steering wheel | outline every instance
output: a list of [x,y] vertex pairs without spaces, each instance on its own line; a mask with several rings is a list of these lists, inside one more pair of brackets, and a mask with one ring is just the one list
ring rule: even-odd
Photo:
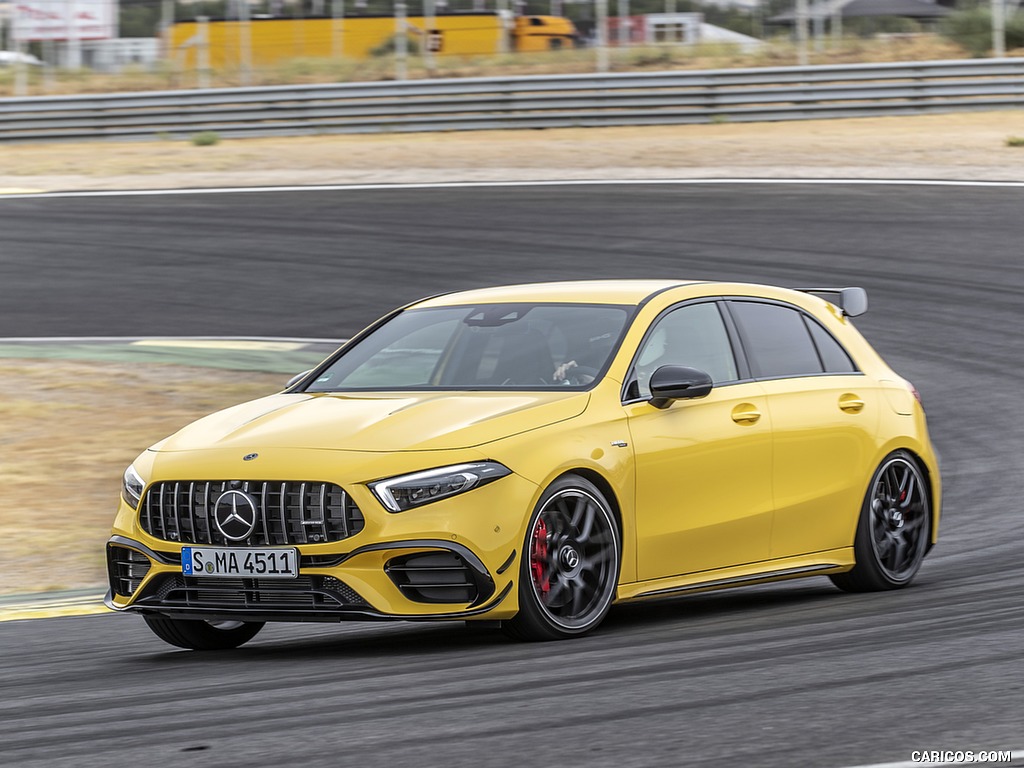
[[570,386],[581,386],[592,383],[597,377],[599,373],[598,369],[593,367],[577,365],[568,371],[565,380]]

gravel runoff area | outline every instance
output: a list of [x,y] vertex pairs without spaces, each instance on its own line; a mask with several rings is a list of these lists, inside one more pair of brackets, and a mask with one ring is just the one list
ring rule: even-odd
[[847,178],[1024,181],[1024,147],[1008,146],[1010,137],[1024,136],[1024,110],[885,118],[681,126],[302,137],[263,139],[229,139],[212,146],[195,146],[186,141],[8,144],[0,154],[0,193],[40,191],[191,188],[225,186],[300,185],[525,180],[697,178]]
[[[288,376],[184,366],[67,360],[0,359],[0,422],[5,426],[0,441],[0,532],[0,596],[88,588],[101,593],[105,582],[104,547],[117,505],[121,476],[126,466],[151,443],[209,412],[280,390]],[[54,514],[41,514],[39,488],[53,487],[54,476],[61,479],[46,508]],[[32,514],[32,526],[25,526],[26,513]]]

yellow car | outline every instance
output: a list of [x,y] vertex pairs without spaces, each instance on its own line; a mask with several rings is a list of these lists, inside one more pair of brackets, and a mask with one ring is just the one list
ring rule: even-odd
[[937,536],[941,493],[937,464],[916,390],[887,366],[849,321],[868,307],[862,288],[798,290],[738,283],[624,280],[571,282],[490,288],[429,298],[387,314],[281,392],[201,419],[142,453],[124,474],[122,499],[107,548],[110,609],[140,613],[160,639],[193,650],[234,648],[254,637],[266,621],[411,620],[479,620],[493,622],[518,639],[541,640],[580,636],[599,625],[613,603],[825,574],[842,590],[886,590],[910,584]]

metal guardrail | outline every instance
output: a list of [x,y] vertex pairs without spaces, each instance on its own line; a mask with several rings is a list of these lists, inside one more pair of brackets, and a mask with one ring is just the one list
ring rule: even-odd
[[0,141],[182,138],[206,130],[227,137],[337,133],[368,133],[772,121],[1024,108],[1024,59],[1001,59],[694,71],[485,78],[171,91],[94,95],[0,99]]

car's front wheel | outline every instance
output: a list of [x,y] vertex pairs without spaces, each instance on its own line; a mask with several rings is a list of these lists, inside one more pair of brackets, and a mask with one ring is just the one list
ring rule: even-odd
[[147,625],[159,638],[172,645],[183,648],[195,650],[225,650],[237,648],[252,639],[264,626],[264,622],[184,620],[158,616],[144,616]]
[[872,477],[862,508],[854,544],[855,566],[851,571],[830,576],[834,584],[845,591],[860,592],[900,588],[909,584],[919,569],[927,549],[929,534],[930,510],[928,489],[922,472],[914,456],[900,449],[887,456]]
[[519,614],[502,625],[509,635],[520,640],[552,640],[582,635],[592,630],[604,619],[616,594],[621,548],[619,529],[610,505],[598,488],[580,475],[565,475],[551,485],[540,499],[528,525],[519,578]]

